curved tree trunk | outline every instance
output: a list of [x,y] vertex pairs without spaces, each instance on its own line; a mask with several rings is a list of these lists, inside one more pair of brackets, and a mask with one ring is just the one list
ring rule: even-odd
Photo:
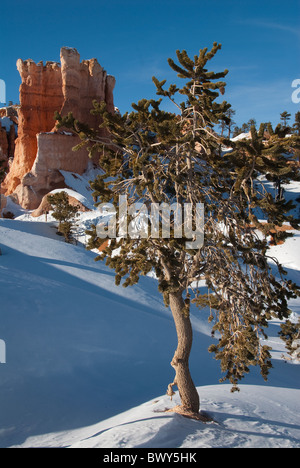
[[170,302],[170,306],[173,316],[176,328],[178,341],[178,345],[171,363],[176,372],[174,382],[168,386],[167,394],[171,396],[174,394],[173,390],[173,386],[177,386],[181,400],[181,409],[186,413],[199,413],[200,403],[198,394],[190,374],[189,367],[189,358],[191,350],[193,337],[192,328],[189,314],[185,313],[185,305],[181,293],[170,293],[169,298]]

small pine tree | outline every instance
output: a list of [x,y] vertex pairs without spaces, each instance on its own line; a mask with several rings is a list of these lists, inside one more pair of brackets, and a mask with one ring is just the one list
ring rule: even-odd
[[[191,59],[185,51],[177,51],[177,64],[170,58],[168,64],[184,82],[181,88],[174,84],[165,89],[166,80],[161,81],[153,77],[160,100],[143,99],[132,105],[134,111],[123,115],[107,113],[106,104],[94,102],[94,112],[103,118],[102,126],[108,129],[110,136],[109,141],[90,129],[87,133],[81,123],[69,115],[67,124],[80,135],[83,144],[89,144],[92,154],[97,150],[101,156],[100,163],[105,173],[91,184],[97,204],[111,201],[117,208],[119,195],[127,195],[130,206],[136,203],[175,206],[182,206],[188,203],[195,207],[199,202],[204,204],[204,243],[201,247],[185,243],[192,240],[186,233],[179,237],[175,233],[174,215],[170,217],[170,233],[166,236],[145,236],[111,238],[110,245],[97,257],[115,270],[116,283],[125,287],[136,284],[141,276],[154,270],[158,281],[158,288],[173,315],[178,339],[177,347],[171,364],[175,372],[174,381],[168,385],[167,394],[174,395],[173,387],[178,387],[182,405],[176,411],[199,417],[199,396],[190,374],[189,361],[193,337],[189,306],[192,301],[200,307],[209,303],[212,307],[213,331],[220,333],[220,340],[209,348],[220,361],[225,380],[229,380],[235,389],[252,364],[260,366],[262,375],[266,380],[271,364],[270,348],[262,343],[260,337],[266,338],[265,330],[270,320],[276,317],[282,320],[289,318],[288,300],[299,295],[299,287],[284,278],[285,272],[277,261],[278,277],[268,263],[268,241],[257,235],[252,225],[260,228],[264,226],[256,216],[259,210],[271,224],[288,220],[289,205],[273,199],[262,184],[256,183],[258,177],[276,169],[276,164],[264,152],[264,146],[253,128],[250,141],[230,142],[233,151],[222,154],[222,145],[230,143],[212,130],[224,117],[230,106],[227,102],[216,103],[219,93],[223,94],[227,70],[219,73],[208,71],[207,64],[222,46],[215,42],[210,52],[206,47]],[[99,247],[103,240],[98,238],[96,226],[91,229],[90,248]],[[165,97],[175,105],[175,113],[165,112],[159,106]],[[210,293],[205,294],[195,286],[204,276]],[[66,125],[66,120],[59,116],[59,125]],[[178,105],[178,94],[185,100]]]
[[235,125],[235,123],[233,119],[234,114],[235,116],[236,111],[231,108],[229,108],[225,113],[223,119],[222,117],[220,125],[221,129],[221,136],[223,136],[225,128],[227,131],[228,129],[228,133],[227,137],[230,138],[231,136],[233,125]]
[[274,132],[270,123],[268,127],[271,136],[267,142],[260,142],[263,146],[261,147],[263,155],[269,158],[268,162],[269,166],[268,172],[266,173],[267,179],[274,182],[276,190],[276,200],[280,201],[284,199],[284,193],[282,185],[287,184],[292,180],[296,181],[300,180],[298,166],[296,160],[300,147],[300,138],[296,135],[286,137],[288,130],[285,126],[283,129],[279,123]]
[[241,129],[243,133],[245,133],[249,132],[250,128],[248,123],[243,123]]
[[248,119],[250,120],[246,123],[243,123],[241,128],[242,132],[247,133],[250,131],[251,127],[251,126],[255,126],[256,124],[256,120],[252,118],[253,119]]
[[294,133],[298,135],[299,137],[300,135],[300,111],[298,111],[295,115],[295,123],[293,125],[293,129]]
[[252,119],[249,119],[248,124],[250,130],[252,126],[256,126],[256,121],[253,117]]
[[58,222],[58,232],[64,236],[66,242],[68,243],[72,242],[72,227],[75,219],[78,214],[78,206],[73,206],[69,203],[69,199],[68,194],[64,191],[49,195],[48,195],[47,199],[53,210],[54,210],[52,215]]
[[290,120],[291,114],[286,111],[285,111],[280,114],[280,119],[282,120],[284,128],[285,127],[287,127],[287,122]]
[[235,126],[233,130],[233,135],[231,136],[235,137],[242,133],[242,129],[240,127],[236,126]]

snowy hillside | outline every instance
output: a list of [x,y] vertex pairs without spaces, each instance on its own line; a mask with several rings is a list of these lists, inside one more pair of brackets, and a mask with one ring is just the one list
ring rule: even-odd
[[[142,278],[137,286],[126,289],[115,286],[113,272],[100,262],[94,262],[95,253],[87,251],[80,242],[77,246],[67,244],[58,236],[51,217],[32,218],[30,214],[10,205],[11,210],[16,209],[17,220],[0,219],[0,288],[1,292],[0,337],[6,343],[6,364],[0,364],[0,447],[146,447],[150,448],[209,447],[300,447],[300,365],[282,358],[285,352],[283,342],[278,338],[279,324],[274,321],[269,328],[269,341],[273,347],[273,368],[268,382],[264,383],[256,368],[244,379],[240,392],[232,394],[227,384],[219,384],[221,374],[218,363],[207,350],[212,341],[207,320],[208,311],[191,310],[195,333],[191,361],[191,371],[201,399],[201,408],[212,416],[215,422],[206,424],[164,411],[177,403],[177,394],[173,402],[164,394],[174,375],[170,364],[176,345],[176,334],[169,310],[164,307],[154,278]],[[272,248],[272,252],[286,267],[291,278],[300,285],[300,233],[295,231],[295,237],[287,240],[285,244]],[[70,174],[65,174],[69,186],[80,199],[91,203],[86,179],[72,178]],[[95,210],[80,214],[78,240],[84,242],[84,230],[100,215]],[[294,301],[290,304],[294,312],[293,319],[300,313],[300,301]],[[300,195],[294,185],[291,189],[293,199]]]

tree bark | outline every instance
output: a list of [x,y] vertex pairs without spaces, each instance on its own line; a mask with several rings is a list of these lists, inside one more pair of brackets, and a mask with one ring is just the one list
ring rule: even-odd
[[179,409],[186,413],[190,413],[194,414],[199,413],[200,405],[199,396],[190,374],[189,365],[189,358],[192,346],[193,336],[191,323],[189,313],[185,313],[185,305],[181,293],[170,293],[169,297],[170,305],[176,328],[177,333],[178,345],[171,363],[172,366],[176,372],[174,382],[168,386],[167,394],[171,396],[174,394],[173,390],[173,386],[177,386],[181,400],[181,405]]

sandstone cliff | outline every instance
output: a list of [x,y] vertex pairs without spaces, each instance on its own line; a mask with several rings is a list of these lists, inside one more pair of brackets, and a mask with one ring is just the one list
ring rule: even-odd
[[62,47],[60,56],[61,64],[54,62],[41,63],[36,64],[31,60],[18,60],[17,65],[22,81],[20,88],[20,101],[18,134],[13,163],[3,184],[5,195],[13,195],[17,202],[24,208],[32,210],[38,207],[44,195],[56,188],[65,188],[64,178],[59,171],[62,170],[83,173],[87,167],[88,155],[85,149],[73,153],[72,149],[78,142],[78,137],[63,131],[56,131],[55,127],[54,116],[55,111],[59,111],[62,115],[67,115],[71,111],[77,119],[82,121],[93,127],[100,124],[99,120],[90,114],[93,99],[106,102],[111,113],[114,109],[113,98],[113,91],[115,83],[114,77],[108,76],[106,72],[95,59],[80,61],[80,56],[76,49]]

